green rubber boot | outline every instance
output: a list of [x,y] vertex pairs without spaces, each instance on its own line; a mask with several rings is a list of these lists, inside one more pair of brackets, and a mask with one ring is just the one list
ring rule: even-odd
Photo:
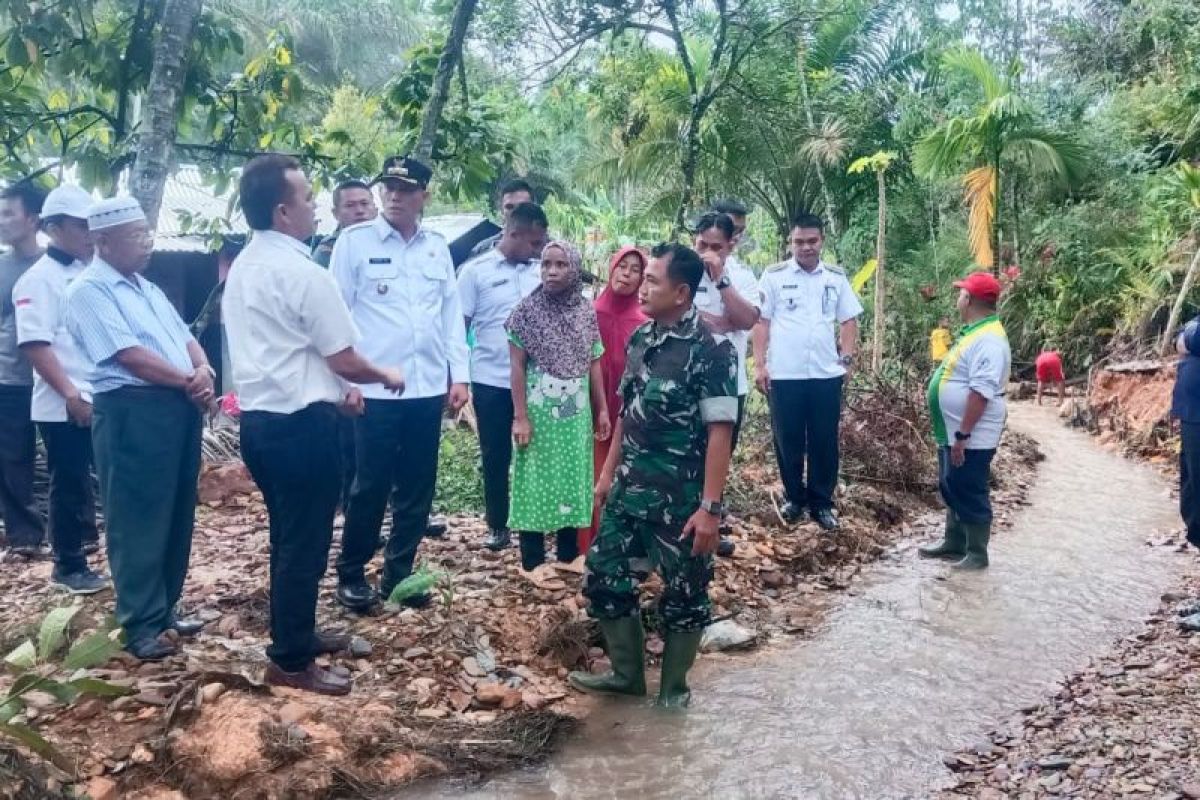
[[663,708],[686,708],[690,700],[690,690],[685,679],[698,653],[703,631],[693,632],[666,632],[664,639],[664,651],[662,661],[660,689],[656,705]]
[[600,620],[599,624],[604,635],[612,670],[599,675],[580,671],[571,672],[568,677],[569,684],[583,692],[637,696],[646,696],[644,651],[645,639],[640,615],[612,620]]
[[939,545],[918,547],[918,555],[925,558],[958,560],[966,556],[966,536],[961,522],[952,510],[947,509],[944,535],[943,540]]
[[977,524],[962,523],[965,532],[967,544],[965,557],[951,566],[955,569],[968,570],[981,570],[986,568],[989,563],[987,550],[990,537],[991,523]]

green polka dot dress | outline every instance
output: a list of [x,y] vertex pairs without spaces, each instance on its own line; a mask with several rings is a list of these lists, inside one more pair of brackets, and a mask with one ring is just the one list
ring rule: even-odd
[[[511,501],[508,527],[514,531],[551,532],[566,528],[583,528],[591,525],[593,500],[593,425],[590,398],[590,381],[588,375],[572,379],[560,379],[542,372],[533,360],[528,359],[526,373],[527,406],[532,432],[530,444],[524,449],[514,448]],[[598,340],[593,346],[593,358],[599,358],[604,350]],[[514,344],[521,346],[519,338],[509,335]]]

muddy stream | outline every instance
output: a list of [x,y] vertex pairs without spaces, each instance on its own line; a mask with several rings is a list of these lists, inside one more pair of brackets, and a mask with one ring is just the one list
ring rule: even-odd
[[1046,456],[1029,495],[1030,505],[1017,512],[1013,528],[992,540],[992,566],[985,574],[948,574],[945,566],[916,559],[915,542],[905,543],[868,569],[810,638],[742,657],[703,659],[694,674],[692,708],[684,715],[666,715],[632,702],[602,702],[586,721],[584,731],[543,766],[504,775],[476,788],[434,783],[410,788],[398,798],[502,798],[510,800],[553,798],[922,798],[947,779],[941,756],[955,747],[983,740],[985,732],[1022,706],[1039,701],[1057,679],[1081,667],[1116,638],[1129,633],[1154,606],[1175,572],[1169,552],[1146,545],[1148,536],[1179,524],[1167,484],[1152,471],[1099,448],[1085,435],[1065,429],[1051,411],[1020,404],[1013,410],[1010,426],[1036,438]]

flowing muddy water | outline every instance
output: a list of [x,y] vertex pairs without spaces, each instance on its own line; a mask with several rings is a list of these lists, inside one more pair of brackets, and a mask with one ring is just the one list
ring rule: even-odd
[[1133,630],[1167,588],[1175,569],[1168,551],[1146,546],[1147,536],[1179,525],[1167,484],[1151,470],[1098,448],[1086,435],[1064,429],[1051,410],[1018,405],[1009,425],[1036,438],[1046,456],[1029,494],[1030,505],[1016,513],[1013,528],[992,540],[990,569],[983,573],[949,574],[944,565],[919,560],[910,541],[869,569],[811,638],[742,658],[703,659],[694,672],[692,709],[674,716],[628,702],[603,702],[587,720],[584,732],[542,767],[501,776],[478,788],[432,784],[412,787],[399,798],[503,798],[507,800],[618,798],[897,798],[925,796],[947,778],[940,756],[955,747],[983,740],[984,732],[1019,707],[1041,699],[1054,681],[1083,666],[1114,639]]

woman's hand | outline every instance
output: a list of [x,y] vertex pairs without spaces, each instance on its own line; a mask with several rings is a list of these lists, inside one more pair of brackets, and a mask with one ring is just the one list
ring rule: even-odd
[[608,441],[612,433],[612,426],[607,414],[602,414],[596,419],[594,427],[594,438],[598,441]]
[[523,449],[529,445],[532,439],[533,431],[530,421],[526,418],[515,418],[512,428],[512,433],[514,442],[518,448]]

